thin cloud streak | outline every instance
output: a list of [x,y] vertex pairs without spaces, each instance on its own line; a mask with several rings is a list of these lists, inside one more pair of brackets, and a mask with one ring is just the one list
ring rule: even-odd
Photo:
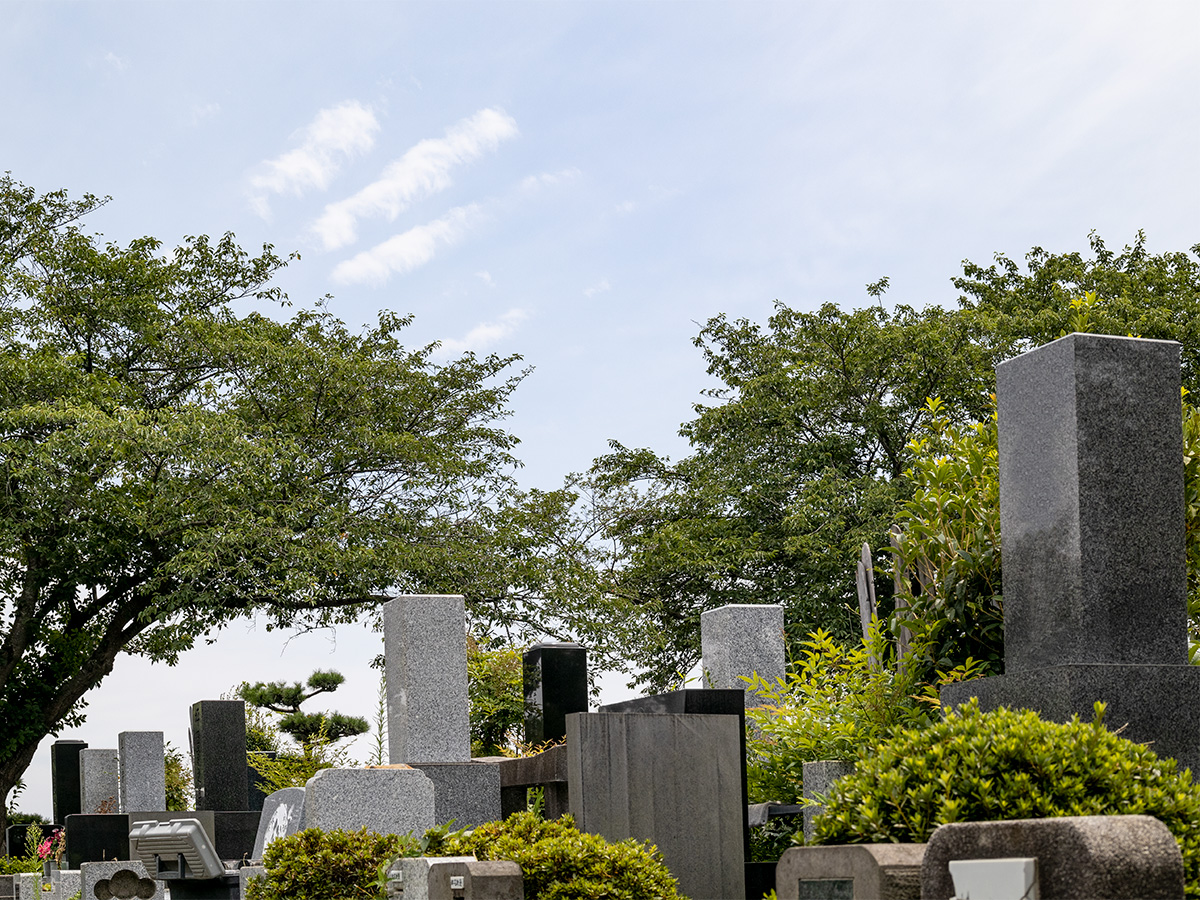
[[467,352],[477,352],[486,349],[515,332],[518,325],[529,316],[525,309],[515,308],[506,312],[496,321],[479,323],[461,339],[444,339],[437,351],[439,356],[455,355]]
[[299,197],[310,188],[325,190],[344,161],[370,150],[374,144],[374,135],[381,126],[370,108],[356,101],[347,101],[335,107],[320,110],[312,122],[302,130],[300,146],[264,163],[262,172],[251,177],[250,182],[253,192],[250,198],[251,208],[264,219],[270,213],[267,195],[289,193]]
[[391,222],[414,201],[442,191],[452,183],[451,170],[496,149],[501,142],[515,137],[519,131],[513,118],[496,109],[486,108],[450,127],[443,138],[422,140],[385,168],[380,178],[346,199],[327,205],[321,216],[313,223],[312,228],[326,250],[338,249],[357,240],[357,223],[360,218],[382,217]]
[[482,217],[482,209],[477,203],[455,208],[441,218],[399,234],[337,265],[331,275],[334,281],[343,284],[367,284],[381,287],[394,274],[404,274],[430,261],[440,248],[454,244]]

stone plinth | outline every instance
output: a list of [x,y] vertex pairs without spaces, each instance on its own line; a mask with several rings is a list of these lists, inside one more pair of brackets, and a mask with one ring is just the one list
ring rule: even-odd
[[240,700],[202,700],[191,706],[191,735],[197,810],[242,811],[248,806],[248,783],[246,755],[245,703]]
[[565,735],[565,718],[567,714],[588,711],[588,681],[586,649],[575,643],[541,643],[531,646],[523,655],[523,683],[525,699],[524,730],[525,742],[535,746],[545,742],[561,740]]
[[455,595],[402,595],[384,605],[384,627],[388,716],[389,761],[394,765],[415,762],[467,762],[470,758],[469,708],[466,667],[465,613],[463,597]]
[[579,828],[612,841],[634,838],[655,843],[685,896],[735,898],[744,896],[744,838],[746,814],[741,778],[743,737],[737,716],[727,715],[576,713],[567,717],[567,743],[570,810]]
[[411,831],[419,835],[435,824],[435,790],[432,780],[419,770],[406,767],[381,767],[358,769],[323,769],[307,781],[305,799],[305,828],[356,830],[363,828],[383,834],[402,834]]
[[1152,900],[1183,897],[1184,873],[1181,852],[1171,832],[1156,818],[1140,815],[1126,816],[1099,816],[960,823],[940,826],[929,839],[921,871],[921,897],[953,897],[955,892],[948,865],[951,860],[1036,857],[1041,900],[1082,900],[1101,897],[1107,900]]
[[166,795],[164,761],[164,744],[162,732],[123,732],[118,735],[118,750],[120,769],[120,786],[121,812],[133,812],[164,809],[166,805]]
[[756,674],[772,684],[786,673],[783,606],[760,604],[756,605],[728,605],[701,613],[702,668],[707,686],[718,689],[747,689],[746,703],[753,705],[755,700],[743,678]]
[[[780,858],[776,871],[776,889],[779,900],[798,900],[817,897],[843,897],[855,900],[919,900],[923,896],[921,882],[922,861],[926,848],[926,844],[862,844],[858,845],[835,845],[789,848]],[[927,895],[942,898],[953,897],[953,890],[946,894]]]

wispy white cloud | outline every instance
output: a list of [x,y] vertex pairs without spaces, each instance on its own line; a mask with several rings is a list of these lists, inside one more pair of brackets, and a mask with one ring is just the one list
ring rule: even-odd
[[383,217],[391,221],[414,201],[441,191],[451,184],[450,171],[456,166],[472,161],[518,134],[517,124],[513,118],[496,109],[486,108],[448,128],[444,138],[422,140],[385,168],[380,178],[350,197],[328,205],[312,227],[326,249],[335,249],[353,243],[357,238],[357,221],[367,217]]
[[479,272],[475,273],[477,277],[485,283],[489,287],[495,287],[495,283],[489,271],[484,270]]
[[551,187],[574,180],[582,174],[578,168],[571,167],[554,172],[549,172],[528,176],[523,179],[520,186],[524,190],[533,190],[545,187]]
[[470,351],[477,352],[487,349],[513,333],[519,324],[529,316],[525,309],[515,308],[506,312],[496,321],[480,323],[473,328],[461,339],[447,339],[442,341],[439,350],[439,356],[455,355]]
[[609,291],[611,286],[607,278],[603,278],[601,281],[587,288],[583,291],[584,295],[589,298],[597,294]]
[[633,201],[628,201],[628,200],[619,204],[615,207],[615,211],[622,214],[627,214],[632,212],[637,208],[637,204]]
[[269,213],[268,194],[290,193],[300,197],[309,188],[325,189],[344,161],[371,149],[379,123],[370,108],[356,101],[348,101],[334,107],[320,110],[312,122],[300,131],[300,145],[278,157],[264,162],[259,173],[251,177],[250,182],[253,193],[250,198],[252,209],[265,218]]
[[220,112],[221,108],[219,104],[215,102],[210,102],[203,104],[194,104],[190,112],[190,117],[189,121],[192,126],[196,126],[206,119],[216,116]]
[[399,234],[338,264],[332,272],[332,279],[343,284],[367,283],[379,286],[387,282],[392,274],[403,274],[429,262],[441,248],[457,242],[482,216],[481,208],[476,204],[455,208],[441,218]]
[[125,59],[110,51],[105,53],[103,58],[104,62],[108,64],[118,71],[123,71],[129,68],[129,62]]

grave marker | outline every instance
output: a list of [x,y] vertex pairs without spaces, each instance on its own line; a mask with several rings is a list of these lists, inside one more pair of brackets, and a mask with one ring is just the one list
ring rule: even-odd
[[116,749],[91,748],[82,750],[79,755],[80,776],[82,788],[81,793],[81,803],[83,814],[114,814],[119,812],[120,793],[119,786],[119,755]]
[[79,764],[79,753],[89,745],[83,740],[62,739],[54,742],[51,747],[51,767],[53,818],[55,822],[64,822],[66,816],[82,812],[82,786]]
[[524,728],[524,741],[535,746],[545,742],[561,740],[565,735],[566,714],[588,711],[587,649],[575,643],[537,643],[523,653],[523,686],[525,699]]
[[120,811],[125,812],[135,812],[166,809],[166,795],[164,761],[164,744],[162,732],[123,732],[118,735],[118,748],[120,772]]
[[731,604],[701,613],[702,668],[706,682],[704,686],[715,689],[741,689],[747,691],[746,703],[753,706],[755,702],[747,683],[741,679],[756,673],[770,684],[786,674],[783,606],[771,604]]
[[245,703],[240,700],[202,700],[191,706],[191,737],[197,810],[242,811],[248,807],[248,782],[246,756]]

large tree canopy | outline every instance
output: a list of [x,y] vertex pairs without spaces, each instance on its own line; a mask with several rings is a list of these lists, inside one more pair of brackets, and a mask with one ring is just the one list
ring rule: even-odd
[[[961,425],[988,419],[997,362],[1076,329],[1180,340],[1184,346],[1184,384],[1200,390],[1200,244],[1185,253],[1150,254],[1140,233],[1133,244],[1114,254],[1093,234],[1090,254],[1053,254],[1036,247],[1027,255],[1025,268],[1002,254],[988,268],[966,261],[954,284],[963,292],[957,310],[870,307],[848,313],[828,304],[809,314],[779,305],[766,326],[718,316],[707,323],[696,340],[720,386],[681,429],[693,452],[675,463],[649,450],[615,446],[589,473],[593,509],[604,511],[602,534],[612,543],[606,558],[607,595],[619,613],[623,657],[650,688],[666,688],[699,659],[699,613],[727,603],[783,603],[790,635],[797,640],[819,627],[846,638],[858,627],[853,563],[864,540],[876,549],[877,593],[884,612],[890,608],[891,582],[887,534],[911,488],[904,474],[913,461],[912,439],[923,436],[935,418]],[[598,626],[588,638],[600,647],[607,637]],[[940,398],[936,415],[925,401]]]
[[439,366],[431,360],[432,347],[408,351],[397,340],[406,319],[383,313],[375,327],[353,334],[322,306],[280,323],[248,308],[284,300],[270,279],[287,262],[268,247],[251,257],[228,236],[216,242],[196,236],[168,255],[153,238],[106,245],[79,229],[79,219],[103,202],[92,196],[40,195],[7,177],[0,179],[0,605],[0,798],[6,797],[42,738],[79,719],[83,696],[107,674],[122,651],[169,663],[199,637],[238,616],[259,612],[273,625],[319,625],[354,618],[391,588],[420,592],[473,590],[478,603],[505,597],[504,568],[481,588],[469,578],[488,551],[481,534],[511,544],[518,531],[499,527],[516,440],[497,424],[522,373],[512,369],[514,358],[466,356]]

